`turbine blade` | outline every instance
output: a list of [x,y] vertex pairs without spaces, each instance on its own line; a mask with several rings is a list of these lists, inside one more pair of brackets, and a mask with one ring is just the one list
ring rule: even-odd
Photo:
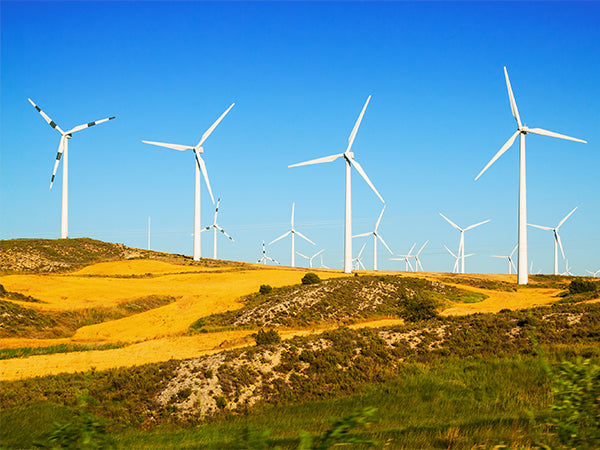
[[557,229],[574,213],[577,208],[576,206],[567,216],[560,221],[556,228]]
[[476,224],[472,225],[468,227],[463,231],[466,231],[472,229],[486,223],[490,222],[489,218],[488,220],[483,221]]
[[51,189],[53,185],[54,180],[60,160],[62,156],[64,149],[64,142],[65,138],[63,135],[60,140],[57,154],[55,162],[51,179],[50,188]]
[[416,245],[416,243],[414,243],[412,247],[410,249],[407,256],[411,256],[411,254],[413,250]]
[[217,203],[214,216],[214,220],[213,225],[217,226],[217,216],[219,208],[220,202],[220,197],[217,202]]
[[346,152],[349,152],[352,146],[356,136],[359,127],[362,120],[368,104],[371,98],[371,95],[369,95],[358,118],[350,135]]
[[194,150],[194,147],[183,145],[166,143],[151,141],[142,140],[143,143],[159,146],[177,150],[181,151],[190,150]]
[[491,257],[502,258],[506,258],[506,256],[495,255],[491,255]]
[[381,220],[386,207],[386,205],[384,205],[382,210],[376,223],[375,227],[375,231],[377,231],[379,225]]
[[293,230],[294,226],[294,215],[295,207],[295,203],[294,201],[292,206],[291,223],[291,227]]
[[281,264],[278,261],[268,256],[265,256],[265,258],[275,263],[276,264]]
[[361,256],[364,249],[366,245],[366,243],[364,243],[359,253],[357,258],[361,258],[359,257]]
[[393,254],[392,250],[390,248],[387,244],[379,234],[375,234],[376,240],[378,237],[381,242],[382,242],[385,247],[390,253],[391,254]]
[[509,78],[506,67],[504,67],[504,70],[507,87],[509,95],[510,102],[512,113],[516,120],[519,128],[522,126],[520,118],[515,99],[513,93]]
[[299,232],[295,230],[295,234],[296,234],[310,243],[314,245],[316,245],[315,243]]
[[228,109],[216,120],[213,124],[203,135],[201,139],[197,145],[196,148],[200,147],[204,142],[210,135],[218,125],[220,122],[222,120],[235,104],[236,103],[232,103]]
[[288,231],[282,235],[269,243],[268,245],[271,245],[281,239],[285,237],[291,233],[291,231]]
[[66,134],[70,134],[98,124],[102,123],[115,119],[115,116],[91,122],[77,126],[70,130],[66,132]]
[[310,258],[306,256],[299,252],[296,252],[298,255],[308,260],[310,259]]
[[555,235],[559,245],[563,259],[565,259],[565,256],[561,240],[560,236],[557,231],[556,233],[555,231]]
[[418,256],[427,244],[428,243],[428,239],[419,250],[417,253],[417,257]]
[[384,204],[385,202],[372,183],[363,169],[357,161],[356,161],[352,158],[348,159],[348,160],[355,168],[371,188],[380,199]]
[[324,252],[325,249],[323,249],[313,255],[312,258],[314,258],[319,255],[323,252]]
[[54,128],[63,135],[65,134],[61,128],[46,114],[29,98],[28,99],[29,101],[34,107],[42,116],[47,123],[53,128]]
[[460,231],[463,231],[460,227],[453,222],[441,213],[439,213],[440,215],[441,216],[456,229]]
[[368,236],[374,233],[372,232],[366,232],[368,233],[364,233],[352,236],[352,238],[363,237]]
[[315,159],[295,164],[291,165],[288,166],[288,168],[301,166],[305,165],[316,164],[320,163],[331,162],[339,158],[344,156],[344,154],[335,154],[337,155],[333,155]]
[[195,148],[194,151],[196,157],[196,161],[199,167],[207,186],[213,205],[214,203],[214,199],[209,180],[208,178],[207,169],[204,161],[200,156],[200,155]]
[[517,273],[517,270],[515,265],[513,261],[512,260],[511,258],[510,262],[512,266],[515,273]]
[[517,243],[510,254],[509,258],[510,257],[511,259],[514,253],[517,249],[518,247],[518,243]]
[[529,226],[545,230],[553,230],[553,228],[545,226],[537,225],[528,223]]
[[557,133],[539,128],[530,128],[532,129],[528,129],[528,132],[539,135],[558,138],[568,140],[584,143],[587,143],[587,141]]
[[476,180],[499,158],[502,154],[508,150],[513,143],[517,136],[520,132],[518,129],[508,140],[496,154],[481,171],[477,176],[475,179]]
[[414,271],[413,267],[409,259],[407,257],[406,261],[408,265],[409,266],[411,271]]
[[234,242],[234,239],[226,233],[224,229],[223,229],[217,225],[215,227],[225,236],[230,239],[230,240]]
[[457,258],[457,257],[448,247],[444,245],[445,249],[455,258]]

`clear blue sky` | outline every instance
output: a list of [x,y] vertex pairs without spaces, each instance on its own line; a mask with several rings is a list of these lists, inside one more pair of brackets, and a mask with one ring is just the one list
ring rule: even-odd
[[[194,155],[142,144],[142,139],[195,145],[203,133],[233,101],[236,105],[206,142],[204,155],[215,197],[221,197],[220,223],[236,242],[219,239],[219,257],[253,262],[260,257],[262,240],[271,241],[288,228],[292,201],[296,201],[296,228],[317,243],[316,247],[297,240],[297,250],[308,255],[323,248],[327,266],[342,267],[344,162],[287,169],[288,164],[342,152],[367,95],[373,95],[352,150],[388,205],[379,230],[395,253],[406,253],[412,244],[430,240],[421,257],[426,270],[450,270],[453,262],[442,245],[457,250],[459,234],[438,215],[441,211],[462,227],[490,218],[491,222],[466,234],[468,272],[505,272],[506,263],[489,255],[509,253],[517,239],[518,148],[516,144],[475,183],[474,178],[517,127],[510,111],[502,67],[507,66],[523,122],[531,127],[539,127],[588,140],[588,145],[531,135],[527,138],[528,221],[553,226],[575,206],[579,207],[560,231],[573,273],[600,269],[600,2],[330,2],[1,2],[0,238],[59,237],[62,169],[52,190],[47,189],[60,137],[27,102],[29,96],[64,129],[115,114],[118,119],[77,133],[70,142],[70,233],[145,248],[147,219],[152,216],[152,249],[187,254],[192,253]],[[355,171],[353,175],[353,234],[371,230],[383,205]],[[529,253],[535,270],[552,271],[552,233],[529,229]],[[289,265],[290,240],[279,241],[268,250],[271,256]],[[214,208],[202,185],[202,225],[211,224]],[[380,269],[404,268],[380,247]],[[203,256],[212,255],[212,237],[203,236]],[[363,257],[368,269],[373,264],[371,239]],[[355,239],[355,254],[364,241]]]

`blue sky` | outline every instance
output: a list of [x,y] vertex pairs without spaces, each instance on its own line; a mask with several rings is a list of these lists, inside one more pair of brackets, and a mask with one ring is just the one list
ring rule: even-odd
[[[0,238],[36,237],[55,238],[60,234],[61,168],[53,190],[47,189],[60,137],[26,101],[29,96],[64,129],[115,114],[118,119],[77,133],[69,143],[70,237],[85,236],[145,248],[148,216],[152,218],[152,249],[187,254],[192,253],[194,155],[142,144],[141,139],[195,145],[204,132],[233,101],[236,105],[203,146],[214,196],[222,199],[219,221],[236,243],[219,239],[219,257],[253,262],[260,257],[262,240],[271,241],[288,229],[292,202],[296,202],[296,228],[317,243],[316,247],[297,240],[297,250],[308,255],[325,247],[324,260],[329,267],[342,267],[344,171],[342,162],[288,169],[287,165],[344,151],[352,128],[368,95],[373,95],[352,150],[388,205],[379,230],[395,253],[406,253],[413,243],[429,242],[421,257],[426,270],[449,271],[453,262],[442,245],[457,250],[459,234],[437,214],[442,212],[462,227],[490,218],[491,222],[466,234],[466,252],[477,253],[466,263],[469,272],[505,272],[506,263],[489,255],[510,253],[517,240],[518,148],[516,144],[477,181],[473,179],[516,129],[510,109],[502,68],[507,66],[523,123],[588,140],[588,145],[531,135],[527,139],[528,221],[553,226],[577,205],[578,209],[560,231],[573,273],[600,269],[600,148],[600,2],[244,2],[0,2],[0,47]],[[355,171],[352,178],[354,235],[371,230],[383,205]],[[535,271],[551,272],[553,253],[551,232],[529,229],[529,252]],[[289,265],[289,239],[272,245],[269,254]],[[214,208],[202,185],[202,226],[211,224]],[[380,247],[379,267],[385,269],[404,268]],[[212,236],[203,236],[202,252],[212,256]],[[372,240],[363,254],[367,269],[372,266]],[[355,238],[355,254],[364,241]]]

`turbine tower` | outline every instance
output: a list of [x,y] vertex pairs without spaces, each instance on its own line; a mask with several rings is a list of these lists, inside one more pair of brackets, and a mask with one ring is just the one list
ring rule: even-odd
[[352,273],[352,235],[351,204],[351,167],[353,166],[380,199],[381,201],[385,203],[383,199],[374,186],[359,163],[354,158],[354,154],[351,149],[364,114],[371,97],[370,95],[366,101],[360,114],[349,137],[347,148],[344,153],[324,157],[288,166],[293,167],[320,163],[331,162],[339,158],[343,157],[345,161],[345,217],[344,222],[345,226],[344,243],[344,273]]
[[518,272],[517,271],[514,263],[512,257],[518,246],[518,243],[513,249],[510,255],[491,255],[492,257],[499,258],[506,258],[508,261],[508,275],[512,274],[512,269],[514,268],[516,274]]
[[558,268],[558,248],[559,246],[564,260],[565,256],[560,236],[558,232],[559,229],[563,224],[575,211],[578,208],[576,207],[568,214],[563,218],[555,228],[540,225],[528,224],[530,226],[549,231],[553,231],[554,239],[554,275],[559,275]]
[[[324,252],[324,249],[323,249],[318,252],[309,257],[310,256],[306,256],[299,252],[296,252],[298,255],[308,260],[309,262],[309,268],[312,268],[312,262],[314,258]],[[322,257],[321,259],[321,265],[322,263]]]
[[373,253],[373,269],[374,271],[378,270],[377,263],[377,240],[379,239],[390,253],[393,255],[393,253],[389,247],[383,239],[378,232],[378,227],[379,225],[386,207],[385,204],[376,223],[373,231],[356,235],[352,237],[354,238],[359,237],[363,237],[373,235],[373,246],[374,244]]
[[79,125],[65,132],[29,98],[28,99],[33,106],[42,116],[47,123],[61,134],[58,150],[54,166],[50,184],[50,188],[52,188],[54,180],[60,160],[63,159],[62,192],[61,221],[61,238],[65,239],[68,238],[68,141],[72,138],[72,134],[87,128],[110,120],[115,119],[115,116]]
[[204,150],[202,145],[229,111],[231,110],[235,103],[232,103],[228,109],[223,113],[203,135],[201,139],[196,146],[183,145],[142,140],[142,142],[149,144],[168,148],[181,151],[192,150],[194,153],[196,162],[195,167],[195,188],[194,231],[193,258],[195,261],[199,261],[201,257],[201,237],[200,208],[200,171],[204,177],[213,205],[214,199],[208,177],[206,166],[204,161],[200,155]]
[[439,213],[444,219],[456,229],[460,231],[460,239],[458,255],[460,259],[461,265],[460,269],[460,273],[465,274],[464,247],[464,236],[465,232],[486,223],[490,222],[490,220],[483,221],[465,228],[464,229],[460,227],[453,222],[441,213]]
[[517,130],[500,149],[477,176],[476,180],[504,153],[510,148],[518,135],[520,136],[519,169],[519,191],[518,236],[518,284],[528,284],[527,263],[527,239],[526,174],[525,141],[525,136],[529,133],[586,143],[586,141],[539,128],[529,128],[521,123],[521,121],[507,72],[506,67],[504,67],[504,71],[506,82],[512,113],[517,123]]
[[213,228],[213,259],[217,259],[217,231],[220,231],[222,234],[233,242],[234,242],[234,239],[226,233],[224,229],[218,225],[217,220],[218,211],[219,209],[220,199],[218,199],[217,204],[215,211],[213,224],[204,228],[201,232],[207,231]]
[[263,239],[262,246],[262,256],[258,261],[258,263],[262,263],[266,265],[267,264],[267,260],[271,261],[276,264],[279,264],[279,262],[272,258],[266,255],[266,252],[265,243]]
[[291,229],[279,237],[269,243],[270,245],[279,240],[291,234],[291,267],[295,267],[295,236],[296,234],[310,243],[316,246],[316,244],[295,229],[294,224],[294,216],[295,202],[292,206],[291,225]]

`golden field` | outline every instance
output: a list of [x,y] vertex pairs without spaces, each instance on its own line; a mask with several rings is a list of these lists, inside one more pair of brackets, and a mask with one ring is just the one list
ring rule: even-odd
[[[239,298],[257,291],[262,283],[276,287],[297,284],[308,269],[279,268],[256,265],[209,268],[197,266],[171,264],[163,261],[133,260],[94,264],[76,272],[59,275],[11,275],[2,277],[2,283],[7,290],[32,296],[46,303],[19,303],[24,307],[47,311],[62,311],[96,307],[110,307],[122,302],[151,295],[172,296],[177,301],[161,307],[120,319],[79,328],[72,337],[57,339],[29,339],[17,338],[1,339],[2,348],[47,346],[62,343],[128,343],[125,347],[108,350],[51,354],[4,360],[0,360],[0,380],[7,380],[59,373],[103,369],[194,357],[249,343],[252,330],[235,330],[189,336],[186,331],[192,323],[202,317],[242,307]],[[442,313],[451,315],[481,312],[496,312],[504,308],[517,309],[548,304],[556,300],[557,289],[522,288],[512,292],[481,289],[464,285],[456,285],[463,289],[485,293],[489,298],[478,303],[452,305]],[[340,272],[310,269],[323,278],[348,276]],[[399,323],[399,318],[360,324],[355,326],[381,326]],[[287,330],[280,333],[283,338],[319,331],[320,330]],[[515,282],[513,276],[479,275],[488,280]],[[421,273],[409,275],[432,279],[447,277],[449,274]]]

